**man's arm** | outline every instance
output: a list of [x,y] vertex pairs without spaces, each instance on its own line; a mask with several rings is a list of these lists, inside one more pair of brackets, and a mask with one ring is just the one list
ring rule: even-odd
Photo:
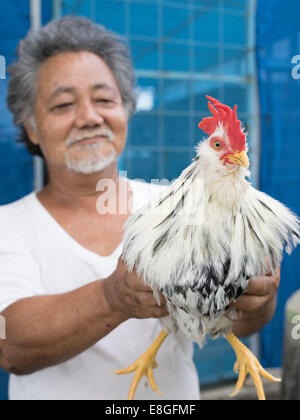
[[168,314],[165,304],[158,306],[150,289],[144,285],[134,272],[129,274],[125,266],[120,260],[116,272],[106,279],[96,281],[71,292],[58,295],[40,296],[23,299],[9,306],[2,314],[6,320],[6,333],[7,339],[0,341],[0,366],[12,373],[20,375],[26,374],[67,361],[84,351],[96,343],[123,322],[132,317],[137,318],[162,317]]
[[236,301],[232,306],[240,310],[241,318],[233,323],[233,331],[236,336],[245,337],[250,335],[262,329],[273,317],[275,312],[277,300],[277,292],[280,282],[280,267],[275,274],[268,273],[267,275],[250,280],[247,292]]

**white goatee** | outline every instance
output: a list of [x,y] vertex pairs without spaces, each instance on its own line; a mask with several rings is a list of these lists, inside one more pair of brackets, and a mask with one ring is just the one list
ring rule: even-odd
[[[78,173],[86,174],[90,174],[101,171],[114,162],[117,158],[117,154],[113,146],[114,134],[109,129],[98,129],[80,135],[74,138],[67,139],[67,150],[65,154],[65,163],[68,169]],[[103,137],[110,141],[110,153],[103,156],[103,144],[98,142],[90,144],[82,145],[78,144],[77,150],[83,151],[82,157],[74,157],[72,153],[69,149],[71,146],[83,140],[96,137]]]

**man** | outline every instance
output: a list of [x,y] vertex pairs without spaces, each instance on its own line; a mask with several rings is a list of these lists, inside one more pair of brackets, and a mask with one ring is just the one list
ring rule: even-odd
[[[17,202],[0,208],[0,309],[7,323],[7,340],[1,341],[0,365],[10,373],[10,399],[125,399],[132,379],[129,375],[119,377],[109,371],[127,366],[137,359],[151,343],[160,330],[159,318],[167,315],[165,300],[159,307],[151,291],[135,273],[129,273],[119,257],[122,251],[122,228],[129,215],[159,192],[159,188],[118,177],[117,161],[125,146],[128,122],[135,109],[133,70],[128,52],[118,37],[86,19],[68,17],[51,23],[37,32],[29,34],[20,44],[18,61],[11,70],[8,104],[22,133],[22,138],[31,153],[43,155],[49,174],[49,182],[40,193],[33,193]],[[192,345],[179,333],[171,335],[159,353],[156,378],[166,399],[198,399],[199,394],[197,374],[192,362]],[[251,334],[271,319],[274,311],[280,273],[251,281],[248,292],[234,305],[243,311],[243,317],[235,323],[235,333],[239,335]],[[96,191],[100,181],[111,181],[117,187],[109,192],[109,200],[116,201],[116,211],[111,214],[99,211],[99,201],[107,191]],[[157,397],[144,381],[137,390],[136,399],[152,399]]]

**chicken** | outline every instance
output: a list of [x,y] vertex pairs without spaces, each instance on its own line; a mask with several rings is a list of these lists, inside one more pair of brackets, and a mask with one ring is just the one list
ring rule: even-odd
[[284,249],[289,253],[300,243],[300,221],[291,211],[278,201],[252,187],[247,179],[250,175],[246,135],[237,116],[237,106],[232,109],[207,95],[209,109],[213,115],[203,119],[199,126],[210,137],[198,144],[194,160],[172,184],[157,197],[130,217],[125,225],[123,259],[130,272],[135,268],[137,272],[152,289],[156,298],[163,294],[166,298],[170,316],[161,320],[163,331],[140,359],[127,368],[116,371],[117,375],[135,372],[128,399],[133,399],[140,379],[146,375],[154,391],[159,392],[153,377],[153,368],[158,367],[155,359],[159,348],[170,333],[179,329],[191,340],[202,346],[207,335],[214,337],[224,336],[234,349],[237,358],[235,369],[239,374],[234,395],[239,392],[248,373],[252,376],[260,400],[266,399],[260,375],[272,381],[280,381],[263,369],[255,356],[232,333],[231,304],[247,290],[250,279],[263,275],[271,269],[273,274],[281,262]]

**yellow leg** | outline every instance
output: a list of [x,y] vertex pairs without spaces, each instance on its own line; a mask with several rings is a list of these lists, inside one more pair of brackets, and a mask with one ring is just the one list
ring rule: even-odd
[[264,369],[262,367],[255,356],[252,353],[242,342],[237,339],[234,334],[231,333],[226,336],[227,341],[231,344],[237,356],[237,360],[234,366],[234,370],[239,373],[239,377],[237,382],[235,391],[229,396],[232,397],[236,396],[242,388],[244,384],[245,379],[248,373],[252,376],[253,381],[257,391],[258,399],[261,400],[266,400],[262,382],[260,375],[272,381],[277,382],[281,382],[281,379],[276,378],[271,375]]
[[135,395],[136,390],[139,383],[143,376],[146,375],[148,379],[153,390],[157,393],[162,396],[158,389],[153,376],[153,368],[159,367],[158,366],[155,360],[158,351],[162,344],[165,340],[169,334],[163,330],[154,342],[138,360],[127,368],[115,371],[113,372],[118,375],[130,373],[135,371],[135,375],[129,391],[128,400],[133,400]]

